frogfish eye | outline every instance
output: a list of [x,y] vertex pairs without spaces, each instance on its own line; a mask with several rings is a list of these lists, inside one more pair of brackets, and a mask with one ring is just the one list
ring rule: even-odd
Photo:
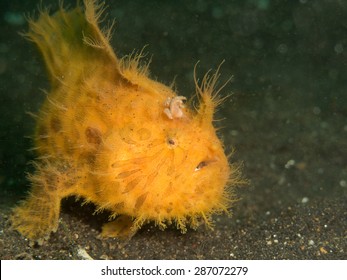
[[202,161],[196,166],[195,171],[198,171],[209,164],[208,163],[207,161]]

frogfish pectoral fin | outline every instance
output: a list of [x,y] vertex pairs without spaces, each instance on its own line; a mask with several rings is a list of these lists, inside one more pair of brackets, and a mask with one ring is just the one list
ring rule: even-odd
[[134,225],[132,217],[130,217],[125,215],[121,215],[115,220],[107,223],[103,225],[101,234],[98,236],[101,238],[116,238],[125,240],[129,239],[136,233],[137,229]]

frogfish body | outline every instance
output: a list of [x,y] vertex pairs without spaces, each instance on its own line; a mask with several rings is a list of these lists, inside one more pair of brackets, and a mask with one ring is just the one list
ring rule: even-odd
[[28,177],[32,184],[29,196],[15,208],[11,217],[12,227],[30,240],[41,242],[49,237],[50,233],[57,230],[61,200],[68,196],[82,197],[85,201],[94,203],[99,211],[110,210],[112,221],[103,225],[101,237],[111,237],[130,238],[143,224],[152,221],[162,229],[173,222],[184,234],[188,225],[193,228],[204,222],[208,227],[212,227],[211,214],[227,211],[233,199],[232,188],[237,181],[237,170],[230,165],[212,122],[215,109],[221,100],[215,90],[215,85],[219,75],[218,71],[210,77],[206,74],[200,87],[196,80],[198,105],[190,106],[185,97],[177,95],[171,88],[149,78],[148,65],[142,66],[139,60],[142,55],[132,55],[119,59],[112,50],[109,43],[111,28],[103,32],[97,27],[103,10],[103,5],[92,0],[84,0],[84,6],[67,11],[62,8],[52,16],[46,11],[41,11],[38,20],[29,20],[30,31],[26,34],[38,47],[44,57],[51,83],[51,89],[37,117],[35,143],[38,156],[34,163],[36,171]]

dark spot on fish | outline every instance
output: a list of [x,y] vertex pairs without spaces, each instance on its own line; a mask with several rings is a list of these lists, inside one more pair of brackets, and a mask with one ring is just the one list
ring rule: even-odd
[[140,171],[142,169],[135,169],[133,170],[132,170],[121,172],[116,176],[116,179],[121,179],[131,176],[131,175],[136,173]]
[[136,199],[135,208],[137,210],[139,210],[145,201],[147,197],[148,193],[147,191],[146,193],[145,193],[141,195]]
[[96,129],[98,128],[88,127],[85,131],[85,135],[88,143],[91,144],[96,145],[100,145],[102,141],[102,136],[100,130]]
[[124,189],[123,193],[126,193],[132,190],[138,185],[142,178],[143,177],[137,177],[128,183],[127,184]]
[[53,132],[57,133],[57,132],[61,131],[62,127],[61,121],[56,117],[54,117],[51,119],[50,126],[53,131]]
[[174,139],[170,138],[169,139],[168,137],[167,142],[170,146],[174,146],[176,143]]

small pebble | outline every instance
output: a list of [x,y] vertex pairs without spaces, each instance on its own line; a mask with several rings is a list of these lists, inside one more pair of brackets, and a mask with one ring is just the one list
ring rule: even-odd
[[292,159],[290,160],[285,164],[285,168],[288,169],[293,166],[295,165],[295,160]]
[[320,247],[320,249],[319,249],[322,254],[327,254],[328,253],[326,249],[324,247]]
[[93,258],[88,254],[86,250],[80,247],[79,247],[77,251],[77,255],[83,260],[93,260]]

